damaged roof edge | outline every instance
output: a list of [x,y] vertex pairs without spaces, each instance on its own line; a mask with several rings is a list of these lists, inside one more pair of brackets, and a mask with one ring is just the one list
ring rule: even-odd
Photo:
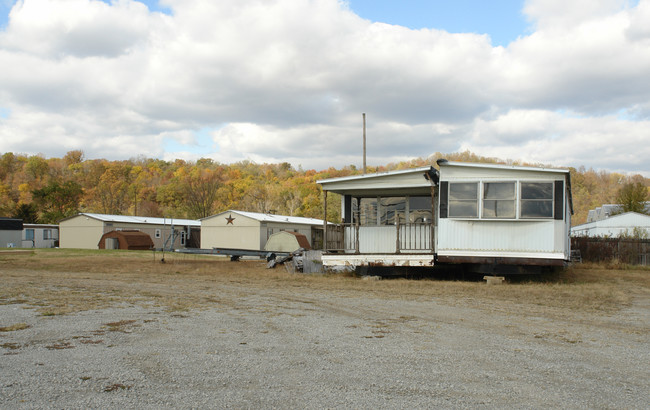
[[526,171],[548,172],[555,173],[569,173],[571,170],[564,168],[553,168],[543,167],[527,166],[513,165],[485,163],[462,162],[454,161],[448,161],[447,159],[441,158],[436,161],[437,165],[441,167],[448,166],[470,167],[481,168],[504,169],[508,169]]
[[392,171],[387,171],[369,174],[355,175],[325,179],[316,181],[316,183],[321,184],[333,182],[342,182],[350,180],[355,180],[368,179],[380,177],[388,175],[395,175],[412,173],[423,172],[427,172],[432,166],[424,166],[426,167],[411,168],[411,169]]

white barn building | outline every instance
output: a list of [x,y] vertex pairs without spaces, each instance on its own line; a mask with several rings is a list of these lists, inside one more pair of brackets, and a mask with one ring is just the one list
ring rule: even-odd
[[646,238],[650,238],[650,215],[647,215],[634,212],[629,212],[612,216],[572,227],[571,231],[571,235],[575,237],[579,236],[598,237],[617,237],[629,235],[631,236],[638,235]]
[[269,237],[275,233],[283,231],[290,231],[302,234],[307,238],[311,247],[317,249],[321,248],[323,233],[323,221],[319,219],[250,212],[235,210],[229,210],[201,219],[201,249],[223,248],[232,249],[263,250]]
[[154,248],[177,249],[185,248],[193,235],[199,235],[200,222],[196,220],[134,216],[87,213],[82,213],[59,221],[60,248],[99,249],[99,241],[105,233],[115,230],[136,230],[147,233],[153,240]]

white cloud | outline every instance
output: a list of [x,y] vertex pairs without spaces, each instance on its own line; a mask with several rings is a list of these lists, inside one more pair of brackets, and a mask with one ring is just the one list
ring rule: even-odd
[[[362,20],[338,0],[165,0],[171,15],[149,12],[145,5],[131,0],[119,0],[110,4],[89,0],[24,0],[15,4],[5,31],[0,31],[0,109],[7,114],[0,118],[0,151],[40,152],[57,157],[72,149],[85,149],[87,157],[125,158],[141,155],[168,158],[209,156],[225,163],[244,159],[299,164],[308,169],[361,163],[361,112],[368,112],[368,157],[373,165],[469,148],[481,155],[528,159],[568,166],[620,167],[632,171],[647,171],[637,139],[649,134],[650,90],[650,34],[647,23],[650,13],[650,0],[642,0],[634,8],[619,0],[565,2],[529,0],[524,9],[537,29],[506,47],[492,47],[486,34],[452,34],[436,29],[415,30]],[[196,132],[214,128],[213,139],[218,148],[197,155]],[[595,139],[617,143],[597,143],[609,155],[601,156],[581,145]],[[174,141],[173,153],[165,149],[165,141]],[[626,113],[625,121],[615,118]]]
[[650,147],[646,142],[650,133],[650,121],[628,121],[609,116],[596,118],[571,116],[552,112],[537,110],[514,110],[491,120],[476,120],[474,130],[475,138],[464,143],[462,148],[490,156],[565,167],[585,165],[589,167],[599,168],[599,164],[607,163],[610,169],[618,171],[631,170],[650,176],[646,158],[650,157]]
[[561,0],[527,0],[525,4],[523,12],[536,24],[537,28],[543,30],[559,28],[569,28],[584,23],[609,16],[619,11],[630,3],[626,0],[573,0],[569,1]]

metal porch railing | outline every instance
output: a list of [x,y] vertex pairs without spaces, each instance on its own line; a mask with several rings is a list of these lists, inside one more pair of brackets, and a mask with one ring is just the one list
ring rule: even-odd
[[410,253],[416,253],[433,252],[434,226],[429,223],[410,223],[390,225],[364,226],[348,223],[349,224],[328,225],[325,250],[329,252],[338,252],[362,254],[367,253],[383,253],[398,254],[403,252]]

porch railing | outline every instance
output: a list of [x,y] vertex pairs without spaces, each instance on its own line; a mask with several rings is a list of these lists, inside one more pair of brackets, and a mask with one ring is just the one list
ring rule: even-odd
[[363,226],[347,223],[349,224],[327,225],[326,251],[363,254],[364,253],[424,253],[433,251],[433,225],[429,223],[412,223],[389,225]]

